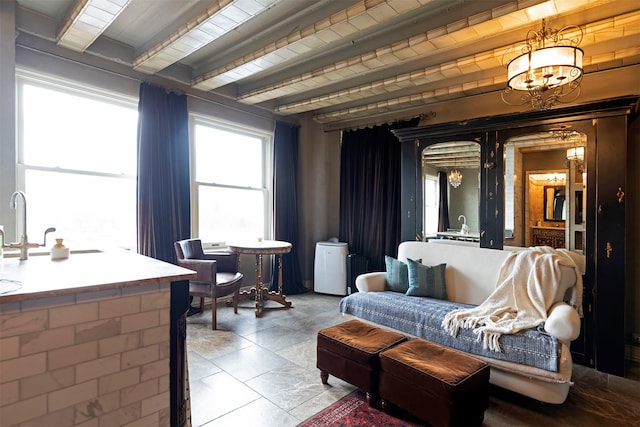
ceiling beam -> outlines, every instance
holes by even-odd
[[[223,66],[205,73],[193,79],[192,86],[199,89],[210,90],[248,77],[313,51],[361,31],[391,20],[408,13],[429,2],[429,0],[418,0],[414,2],[408,2],[400,0],[385,0],[371,1],[363,0],[298,31],[293,32],[282,38]]]
[[[276,4],[280,0],[216,0],[198,15],[183,25],[175,32],[151,48],[139,55],[135,60],[133,65],[134,69],[150,74],[153,74],[185,58],[228,32],[233,30]]]
[[[131,0],[78,0],[74,5],[65,19],[56,37],[58,45],[78,52],[83,52],[102,34],[128,5]]]

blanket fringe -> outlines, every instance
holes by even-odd
[[[483,348],[498,352],[502,352],[502,349],[499,340],[501,333],[495,333],[487,332],[485,327],[481,327],[485,324],[482,317],[467,317],[465,318],[455,317],[456,309],[446,314],[440,325],[454,337],[456,338],[461,328],[472,329],[477,338],[477,341],[482,341]]]
[[[482,333],[482,338],[483,348],[491,350],[497,352],[503,352],[499,340],[501,334],[497,333],[489,333],[481,328],[473,331],[478,335],[479,340]]]
[[[457,310],[454,310],[446,314],[440,325],[452,336],[457,338],[460,328],[473,329],[480,324],[479,323],[482,319],[479,317],[460,317],[456,316],[456,314],[465,310],[466,309],[461,309]]]

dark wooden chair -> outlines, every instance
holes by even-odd
[[[189,295],[200,298],[200,310],[202,314],[204,307],[204,297],[211,298],[212,312],[212,329],[217,329],[217,321],[216,306],[217,298],[233,294],[233,301],[234,313],[237,313],[240,287],[242,283],[243,276],[238,270],[238,255],[231,253],[204,253],[200,239],[186,239],[174,243],[177,258],[179,266],[193,270],[197,272],[197,277],[189,281]]]

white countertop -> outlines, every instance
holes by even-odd
[[[178,266],[121,249],[112,249],[105,251],[82,251],[78,253],[72,251],[68,259],[53,260],[47,255],[30,255],[28,260],[21,261],[15,257],[6,257],[0,260],[0,284],[5,290],[20,286],[18,289],[0,294],[0,303],[4,303],[85,292],[127,287],[189,279],[195,277],[195,272]]]
[[[453,231],[449,232],[437,232],[436,235],[439,236],[447,237],[464,238],[475,238],[479,239],[480,238],[480,234],[471,232],[467,234],[462,234],[458,231]]]

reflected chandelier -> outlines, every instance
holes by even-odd
[[[458,170],[454,168],[454,169],[449,172],[448,176],[448,180],[450,184],[453,188],[457,188],[461,185],[462,181],[462,173]]]
[[[533,108],[539,110],[547,110],[559,102],[569,102],[576,99],[580,92],[580,85],[583,74],[582,62],[583,52],[578,46],[582,40],[583,33],[578,26],[568,26],[558,30],[546,28],[546,21],[542,19],[542,29],[538,31],[529,31],[521,54],[508,63],[508,79],[507,86],[502,93],[502,100],[509,105],[522,105],[529,102]]]
[[[567,148],[566,155],[567,160],[571,162],[575,162],[577,168],[579,172],[583,172],[583,165],[585,154],[585,148],[583,144],[582,136],[579,132],[566,130],[564,127],[559,130],[554,130],[550,132],[553,137],[565,143],[572,143],[571,147]]]

